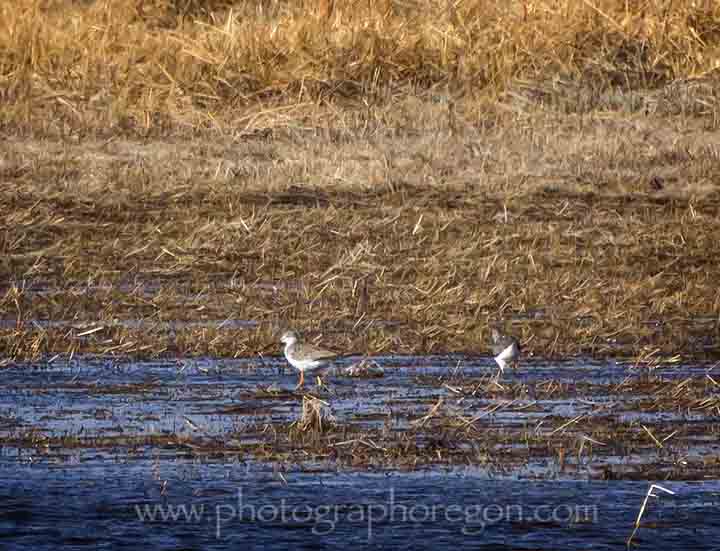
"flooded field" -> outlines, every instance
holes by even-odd
[[[550,362],[532,359],[495,381],[496,368],[489,357],[373,357],[383,376],[347,377],[347,369],[357,358],[343,360],[325,374],[323,386],[308,385],[304,393],[294,391],[296,375],[281,358],[139,362],[93,357],[12,366],[0,372],[0,467],[3,477],[0,543],[8,549],[51,548],[56,541],[71,549],[131,546],[138,541],[161,548],[226,548],[228,543],[278,549],[304,544],[443,548],[457,542],[517,549],[594,548],[623,549],[652,482],[674,493],[655,490],[633,542],[646,549],[658,546],[707,548],[720,526],[720,388],[714,364],[676,366],[651,371],[612,361]]]
[[[614,549],[720,549],[720,238],[720,42],[718,2],[368,0],[268,1],[20,0],[0,3],[0,465],[0,549],[288,549],[357,548]],[[297,374],[280,355],[280,334],[297,330],[312,346],[355,353],[297,392]],[[496,377],[494,328],[517,339],[521,366]]]

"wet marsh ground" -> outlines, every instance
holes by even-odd
[[[10,548],[85,548],[100,545],[224,548],[231,542],[280,550],[307,542],[445,548],[458,542],[522,548],[623,548],[652,482],[674,491],[651,501],[633,543],[650,548],[709,548],[718,538],[720,361],[720,102],[717,67],[720,8],[713,2],[660,2],[638,7],[626,2],[344,2],[87,2],[26,0],[0,5],[0,464],[3,474],[0,540]],[[291,327],[314,342],[379,363],[384,377],[347,377],[343,360],[325,378],[326,386],[294,392],[295,376],[280,356],[279,334]],[[521,367],[496,381],[489,343],[489,324],[498,324],[522,340]],[[381,516],[372,535],[373,506],[388,505],[390,488],[403,506],[442,506],[443,521],[407,522]],[[308,504],[313,515],[291,521],[231,515],[240,491],[256,509]],[[135,506],[206,504],[215,514],[188,520],[142,518]],[[447,519],[449,506],[535,506],[534,514]],[[343,519],[325,534],[321,508],[331,505]],[[543,503],[564,514],[537,516]]]
[[[330,370],[320,386],[294,391],[295,377],[282,361],[272,357],[261,364],[245,360],[186,360],[138,363],[87,358],[47,365],[17,367],[3,371],[2,442],[6,458],[12,455],[20,462],[78,463],[100,456],[150,459],[155,456],[195,458],[201,462],[219,458],[266,463],[283,472],[354,470],[370,471],[473,468],[490,478],[636,480],[703,480],[716,477],[720,468],[720,447],[717,436],[720,402],[713,366],[682,365],[650,372],[611,362],[530,362],[498,379],[490,359],[427,357],[377,357],[385,375],[369,378],[348,376],[343,365]]]
[[[678,365],[653,371],[611,361],[524,362],[521,368],[496,380],[492,358],[438,357],[376,357],[384,376],[368,378],[346,376],[351,359],[329,370],[322,386],[295,393],[296,374],[278,356],[260,361],[199,359],[133,362],[104,357],[14,366],[4,371],[0,396],[0,470],[4,475],[1,535],[10,548],[125,544],[135,537],[169,550],[181,542],[220,549],[236,541],[252,547],[279,549],[310,542],[329,546],[352,540],[358,547],[396,546],[409,537],[419,548],[442,547],[457,542],[552,549],[591,545],[603,549],[623,549],[650,483],[657,483],[674,494],[660,494],[647,508],[636,539],[636,545],[707,548],[718,528],[720,445],[717,438],[720,404],[714,365]]]

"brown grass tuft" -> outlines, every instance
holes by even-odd
[[[323,433],[334,425],[334,419],[331,413],[330,405],[326,402],[318,398],[306,394],[303,398],[301,415],[298,421],[293,425],[301,432]]]

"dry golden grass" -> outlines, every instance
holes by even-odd
[[[629,2],[625,0],[498,1],[392,0],[309,0],[298,2],[258,0],[246,2],[183,0],[101,0],[86,2],[66,0],[21,0],[0,5],[0,70],[4,106],[0,121],[4,127],[42,134],[84,136],[96,133],[106,136],[120,132],[161,136],[172,130],[194,132],[206,129],[243,136],[266,130],[325,128],[367,117],[369,125],[381,118],[374,110],[400,99],[431,94],[455,98],[459,109],[475,116],[482,114],[485,99],[510,90],[518,79],[583,81],[591,96],[618,87],[647,90],[680,79],[696,79],[717,74],[720,37],[720,6],[714,1]]]
[[[717,283],[719,248],[720,100],[717,74],[720,45],[720,6],[715,2],[399,2],[133,2],[26,1],[0,4],[0,124],[7,141],[0,154],[0,316],[13,322],[0,330],[0,349],[9,359],[89,352],[144,355],[251,355],[278,351],[276,329],[288,325],[327,333],[328,345],[366,352],[487,351],[487,321],[505,321],[533,353],[546,354],[632,354],[644,359],[670,355],[717,356],[720,298]],[[225,319],[255,320],[259,325],[245,330],[222,324]],[[35,320],[62,320],[65,326],[37,326]],[[73,328],[78,319],[95,325]]]

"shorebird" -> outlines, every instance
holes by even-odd
[[[304,384],[304,375],[305,371],[312,371],[323,368],[334,359],[338,358],[339,354],[335,352],[319,348],[309,344],[299,342],[297,333],[293,331],[286,331],[281,338],[281,342],[285,344],[284,354],[289,364],[299,371],[300,375],[299,382],[295,389],[301,388]]]
[[[493,340],[492,350],[495,355],[495,360],[499,367],[501,372],[504,372],[504,369],[509,363],[516,367],[520,356],[521,348],[518,339],[510,335],[503,334],[496,328],[492,328],[492,342]]]

